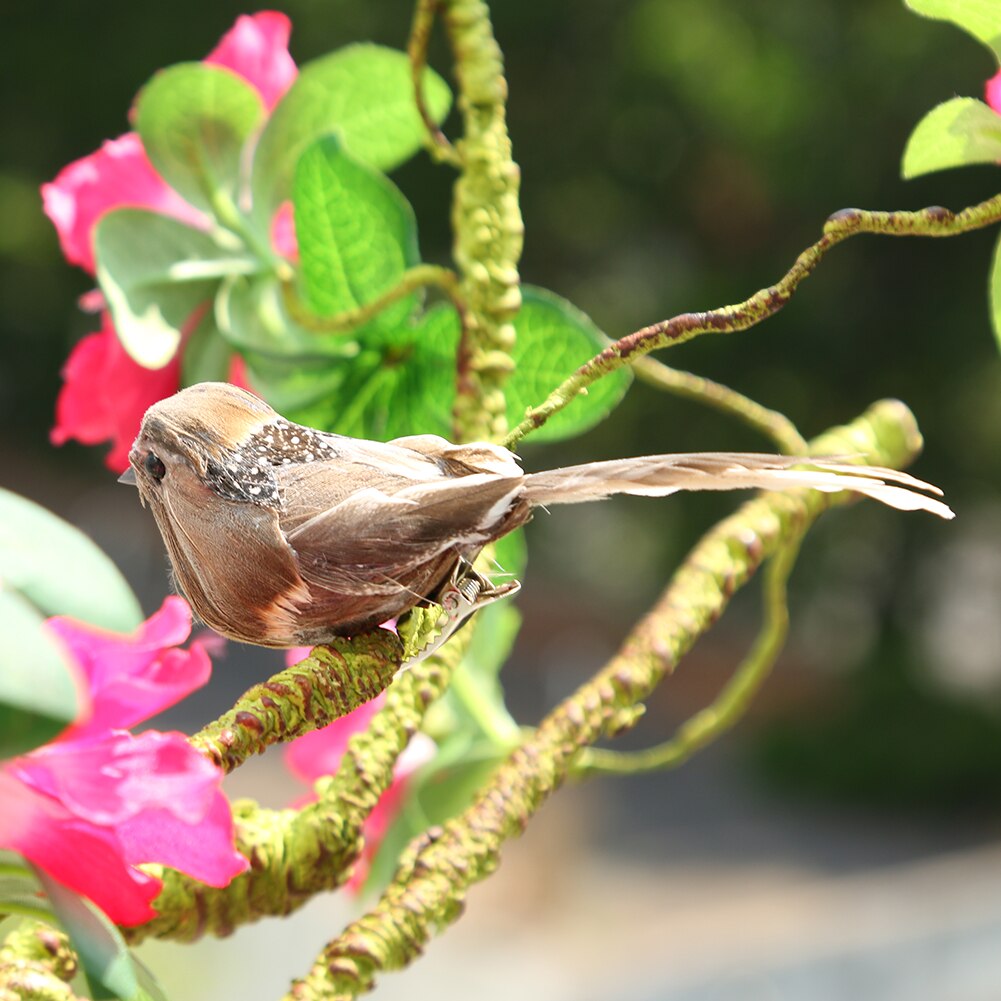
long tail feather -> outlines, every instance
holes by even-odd
[[[846,463],[837,459],[793,457],[752,453],[679,453],[591,463],[527,475],[524,495],[532,506],[586,502],[621,493],[648,496],[665,496],[678,491],[811,488],[825,492],[854,491],[901,510],[924,510],[950,520],[955,514],[946,504],[917,491],[941,495],[939,488],[898,470]]]

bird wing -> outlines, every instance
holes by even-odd
[[[283,466],[278,472],[283,498],[282,528],[299,561],[299,570],[306,582],[346,593],[388,594],[406,584],[422,566],[433,562],[448,550],[460,552],[476,549],[527,519],[527,507],[519,500],[524,476],[515,462],[505,466],[508,476],[495,472],[473,472],[460,460],[437,461],[446,455],[425,453],[423,477],[415,477],[409,459],[405,476],[393,469],[393,452],[386,452],[386,462],[370,466],[368,452],[362,464],[341,461]],[[457,448],[438,438],[447,449]],[[420,436],[424,445],[433,436]]]

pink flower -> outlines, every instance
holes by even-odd
[[[92,702],[92,712],[51,743],[0,765],[0,845],[19,852],[58,881],[95,902],[116,924],[135,925],[156,916],[152,904],[163,884],[135,866],[154,862],[174,868],[210,885],[224,886],[249,865],[234,848],[230,807],[220,788],[223,773],[190,746],[182,734],[148,731],[135,736],[120,728],[148,718],[207,681],[208,658],[197,642],[186,651],[176,648],[190,633],[191,615],[183,599],[173,597],[131,636],[119,636],[62,618],[50,619],[50,627],[62,639],[80,668]]]
[[[59,636],[84,674],[93,702],[93,709],[88,720],[76,722],[64,737],[79,739],[114,728],[128,728],[170,707],[207,682],[211,672],[211,662],[201,642],[194,642],[187,651],[178,648],[190,635],[192,627],[191,609],[183,598],[173,595],[166,598],[161,608],[129,636],[104,631],[65,617],[49,618],[47,627]]]
[[[285,761],[291,772],[303,782],[311,784],[323,776],[336,773],[350,737],[366,728],[385,700],[384,693],[322,729],[304,734],[288,746],[285,752]],[[397,760],[392,783],[384,793],[363,825],[364,848],[347,885],[350,890],[357,891],[363,886],[380,843],[400,812],[413,774],[434,756],[436,746],[431,738],[419,732],[412,739]],[[299,806],[315,799],[311,794],[298,802]]]
[[[297,77],[297,67],[288,51],[288,44],[291,32],[291,22],[287,16],[279,12],[263,11],[251,16],[241,15],[204,62],[228,68],[257,88],[268,111],[272,110]]]
[[[64,384],[56,403],[56,423],[50,434],[52,444],[61,445],[72,438],[90,446],[110,439],[113,447],[104,460],[114,472],[121,472],[128,467],[128,453],[146,409],[159,400],[171,395],[180,388],[180,356],[175,356],[164,368],[153,370],[142,367],[128,355],[117,336],[109,312],[102,314],[102,330],[88,335],[75,345],[62,371]]]
[[[44,211],[56,227],[63,253],[67,260],[92,274],[96,271],[93,246],[94,227],[104,214],[113,209],[125,207],[146,208],[203,227],[207,224],[204,216],[167,185],[149,162],[138,135],[131,132],[104,143],[98,151],[64,167],[53,182],[41,185]]]
[[[986,101],[991,108],[996,112],[1001,114],[1001,69],[985,83],[985,93]]]
[[[95,226],[107,212],[124,207],[143,208],[176,218],[190,225],[207,228],[210,220],[173,190],[153,168],[137,134],[131,132],[105,143],[98,151],[66,166],[52,182],[41,186],[44,211],[55,225],[66,260],[94,275],[96,268],[93,243]],[[146,407],[179,389],[179,354],[160,370],[148,370],[132,361],[120,347],[110,319],[106,314],[100,334],[91,335],[75,347],[64,370],[65,383],[57,402],[57,422],[50,439],[57,445],[72,438],[91,445],[110,438],[113,446],[106,464],[119,472],[127,466],[127,453]],[[284,14],[266,11],[240,18],[204,61],[231,70],[255,87],[269,112],[296,78],[297,69],[287,47],[292,25]],[[290,210],[280,210],[276,217],[273,236],[275,251],[291,259],[297,252]]]

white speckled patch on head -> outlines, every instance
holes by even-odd
[[[217,494],[226,499],[274,507],[280,503],[278,486],[274,471],[274,467],[331,459],[337,455],[336,436],[294,424],[279,417],[263,424],[246,437],[241,446],[228,452],[224,463],[209,462],[206,479]]]
[[[261,455],[261,460],[275,466],[311,462],[321,459],[333,459],[338,453],[337,436],[328,433],[291,423],[280,417],[266,424],[248,439],[247,447]]]

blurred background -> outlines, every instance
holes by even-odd
[[[875,398],[900,396],[917,412],[927,445],[914,471],[942,486],[959,517],[950,525],[864,503],[826,517],[807,540],[791,586],[793,633],[784,657],[744,724],[675,773],[602,780],[562,790],[507,853],[501,873],[471,893],[467,915],[410,972],[385,978],[376,996],[560,999],[986,999],[1001,996],[1001,363],[988,319],[987,279],[995,231],[940,241],[859,237],[836,249],[775,319],[733,338],[704,338],[661,356],[670,363],[723,381],[790,416],[807,436],[855,417]],[[956,94],[977,96],[996,69],[987,50],[947,24],[918,19],[897,0],[591,0],[506,0],[493,11],[511,88],[508,122],[523,175],[524,279],[568,296],[613,337],[677,313],[735,302],[779,278],[837,208],[963,207],[998,191],[995,168],[970,168],[903,183],[898,161],[911,128],[931,106]],[[0,90],[0,484],[38,500],[84,529],[117,560],[151,612],[166,593],[165,558],[151,519],[101,464],[102,450],[48,444],[60,367],[74,342],[96,324],[75,307],[90,280],[64,263],[37,191],[65,165],[126,130],[129,102],[155,68],[204,56],[246,6],[231,1],[79,4],[61,0],[6,10]],[[615,501],[541,516],[531,525],[522,635],[504,677],[518,721],[530,724],[604,662],[701,532],[736,504],[733,498]],[[270,921],[192,950],[156,943],[145,954],[175,998],[276,998],[358,906],[337,897],[317,901],[291,921]],[[528,468],[652,451],[770,448],[750,431],[707,410],[637,384],[605,426],[567,444],[524,450]],[[655,695],[629,746],[653,744],[712,697],[752,641],[758,618],[758,590],[752,586]],[[400,0],[287,0],[298,63],[360,38],[404,47],[411,5]],[[419,158],[393,176],[416,207],[425,259],[448,260],[450,173]],[[162,723],[190,729],[221,712],[240,691],[279,667],[276,656],[231,644],[210,688]],[[268,756],[234,777],[232,790],[280,806],[295,796],[277,761]],[[434,64],[447,74],[448,60],[437,37]]]

